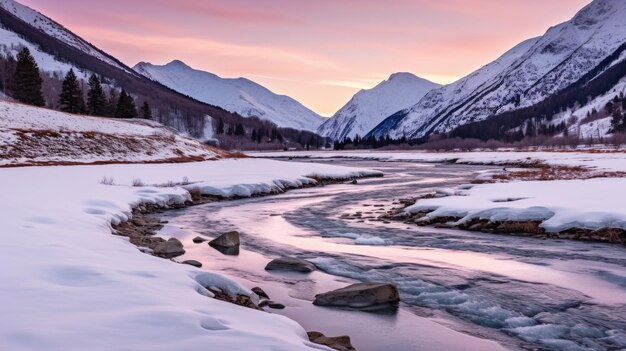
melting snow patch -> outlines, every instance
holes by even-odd
[[[358,245],[387,245],[388,243],[387,241],[379,237],[373,236],[365,236],[365,235],[359,237],[355,239],[355,244]]]

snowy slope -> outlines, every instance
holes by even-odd
[[[76,115],[4,101],[0,101],[0,166],[36,165],[43,164],[139,162],[173,162],[194,161],[219,158],[226,153],[221,150],[207,146],[196,140],[184,137],[156,122],[145,120],[127,120]]]
[[[355,94],[351,100],[320,127],[317,133],[337,140],[341,140],[347,137],[364,136],[387,117],[396,112],[408,108],[417,102],[427,93],[431,90],[441,86],[440,85],[418,77],[409,73],[395,73],[372,89],[362,90]]]
[[[22,47],[27,47],[37,62],[40,69],[52,73],[57,72],[61,76],[63,75],[73,67],[79,76],[80,74],[84,79],[84,74],[74,66],[59,60],[53,56],[39,49],[39,47],[31,43],[12,31],[0,27],[0,54],[5,57],[9,55],[15,57]]]
[[[176,60],[165,65],[159,66],[142,62],[136,65],[133,69],[137,72],[177,91],[201,101],[224,108],[229,111],[238,113],[245,117],[256,117],[273,122],[279,126],[303,130],[315,131],[324,119],[288,96],[278,95],[256,83],[244,78],[233,79],[220,77],[211,73],[193,69],[180,61]]]
[[[519,107],[530,106],[557,92],[575,82],[614,52],[626,41],[626,2],[621,0],[596,0],[583,9],[571,20],[551,28],[541,37],[529,40],[520,44],[492,63],[456,82],[428,94],[417,104],[405,111],[404,116],[389,124],[380,126],[374,130],[373,134],[400,137],[404,134],[413,137],[418,137],[434,132],[442,132],[449,131],[462,124],[482,120],[496,114]],[[513,102],[519,97],[519,105]],[[618,60],[624,59],[622,54]]]
[[[74,34],[59,24],[36,11],[13,0],[0,0],[0,7],[6,10],[23,21],[45,33],[57,39],[98,59],[123,70],[127,70],[124,66],[102,52],[89,43]]]

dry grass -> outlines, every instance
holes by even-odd
[[[100,184],[107,185],[114,185],[114,177],[109,177],[105,176],[100,180]]]
[[[604,177],[626,177],[626,172],[600,172],[581,166],[547,166],[545,165],[540,168],[532,169],[526,169],[518,171],[512,171],[495,174],[491,179],[482,179],[473,181],[472,184],[478,184],[513,181],[513,180],[532,181],[570,180],[579,179],[588,179]]]
[[[137,178],[136,178],[132,180],[132,186],[135,187],[141,187],[145,186],[145,185],[141,179]]]

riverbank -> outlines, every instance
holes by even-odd
[[[551,349],[557,344],[564,350],[589,347],[599,351],[623,347],[623,306],[626,296],[622,285],[626,264],[623,246],[567,240],[539,240],[527,237],[412,226],[397,222],[383,223],[373,218],[400,204],[407,194],[433,193],[438,189],[451,189],[468,183],[478,175],[496,171],[498,167],[343,160],[325,161],[311,160],[311,162],[381,169],[386,177],[360,180],[356,185],[345,183],[328,187],[303,189],[268,197],[213,203],[165,212],[155,217],[167,222],[157,235],[177,238],[189,249],[179,260],[198,260],[209,270],[226,275],[246,287],[259,286],[286,309],[268,311],[300,321],[307,330],[317,330],[332,335],[350,335],[354,346],[360,351],[375,351],[383,349],[432,351],[440,350]],[[315,295],[356,283],[354,282],[381,281],[396,284],[403,300],[395,314],[377,314],[316,306],[312,304]],[[304,275],[264,271],[264,266],[273,259],[281,256],[300,257],[315,263],[319,271]],[[238,256],[228,256],[203,244],[192,243],[196,235],[211,239],[233,229],[241,233],[241,246]],[[345,216],[361,212],[360,218]]]
[[[618,201],[626,195],[626,152],[587,150],[563,152],[516,152],[470,152],[448,153],[402,152],[397,153],[375,152],[367,154],[360,152],[268,153],[255,155],[261,157],[278,156],[282,157],[372,159],[388,162],[428,162],[502,166],[501,170],[481,174],[469,184],[450,189],[442,189],[426,196],[405,196],[414,200],[403,209],[394,208],[393,212],[380,217],[382,221],[399,220],[410,224],[486,232],[534,236],[540,238],[568,239],[626,244],[626,212]]]
[[[0,169],[0,192],[10,200],[0,205],[3,232],[0,261],[4,266],[18,268],[0,271],[0,277],[5,283],[0,290],[0,298],[5,319],[0,324],[0,338],[9,349],[31,349],[46,348],[70,350],[111,350],[111,345],[138,350],[197,349],[210,345],[219,348],[294,350],[320,349],[318,345],[309,342],[305,331],[296,323],[286,318],[221,302],[211,298],[206,286],[211,282],[230,282],[221,276],[186,265],[178,265],[150,255],[138,254],[138,249],[125,238],[111,235],[111,226],[132,219],[132,208],[148,204],[161,207],[180,206],[192,200],[189,189],[196,189],[206,195],[252,196],[257,194],[281,192],[289,188],[315,184],[313,177],[348,178],[381,174],[373,171],[343,167],[318,167],[313,165],[242,159],[179,164],[42,167]],[[233,290],[247,290],[234,283]]]

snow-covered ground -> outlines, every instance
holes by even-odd
[[[189,199],[189,193],[181,187],[156,187],[151,185],[181,182],[187,179],[207,192],[242,196],[260,192],[281,191],[284,187],[316,182],[306,175],[344,177],[380,174],[363,169],[250,159],[241,159],[178,164],[25,167],[0,169],[0,192],[5,200],[0,203],[0,221],[2,228],[0,251],[0,309],[2,313],[0,324],[0,338],[3,350],[198,350],[202,349],[277,350],[326,349],[308,341],[304,330],[293,321],[280,316],[241,307],[209,298],[201,284],[218,285],[231,292],[250,293],[247,289],[214,274],[141,253],[124,238],[111,235],[111,225],[129,218],[132,206],[142,203],[178,204]],[[148,186],[134,187],[129,184],[139,179]],[[113,181],[113,186],[100,183],[106,177]]]
[[[139,162],[151,162],[191,158],[196,159],[212,159],[220,157],[224,152],[183,136],[155,122],[147,120],[127,120],[69,114],[47,109],[34,107],[6,101],[0,101],[0,165],[21,165],[48,163]]]
[[[592,153],[583,151],[553,152],[536,152],[528,151],[524,152],[506,151],[491,152],[487,151],[481,152],[444,152],[440,153],[415,151],[407,152],[399,151],[393,152],[365,151],[338,151],[316,152],[249,152],[249,156],[268,158],[281,158],[285,157],[300,158],[306,157],[325,158],[343,158],[366,159],[385,161],[434,162],[448,162],[453,161],[466,164],[491,164],[496,165],[519,164],[534,164],[538,162],[550,165],[571,166],[580,166],[592,168],[602,171],[615,171],[626,172],[626,152],[596,152]]]
[[[507,221],[542,221],[541,227],[550,232],[558,232],[572,228],[578,228],[594,230],[605,228],[619,228],[626,229],[626,207],[621,205],[621,201],[626,195],[626,178],[597,178],[586,180],[533,181],[526,182],[520,181],[503,183],[476,185],[469,189],[459,189],[451,196],[420,200],[405,210],[410,213],[416,213],[422,211],[434,211],[427,215],[428,218],[445,217],[463,217],[458,223],[463,223],[473,219],[485,219],[492,222]]]

